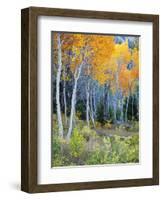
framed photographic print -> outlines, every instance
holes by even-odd
[[[21,14],[22,24],[21,42],[22,52],[21,56],[22,62],[22,86],[21,91],[22,95],[21,158],[21,190],[31,193],[104,188],[138,186],[159,185],[159,179],[159,19],[159,15],[91,11],[48,8],[31,7],[22,10]]]

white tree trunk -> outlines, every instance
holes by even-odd
[[[64,72],[64,78],[63,89],[64,103],[64,108],[65,120],[65,124],[67,127],[67,105],[66,92],[66,83],[65,78],[66,74],[65,73],[65,69]]]
[[[88,127],[90,126],[89,119],[89,109],[90,111],[89,104],[89,79],[86,87],[86,119]]]
[[[61,52],[61,47],[60,34],[58,34],[58,39],[57,37],[58,43],[58,67],[57,71],[56,84],[56,101],[57,111],[58,127],[59,134],[62,138],[63,136],[63,129],[62,118],[61,114],[60,99],[60,80],[61,76],[62,64],[61,55],[62,57]]]
[[[67,140],[69,140],[71,136],[73,125],[73,121],[74,113],[75,109],[76,97],[77,83],[80,76],[83,65],[83,61],[78,68],[77,67],[74,75],[75,82],[74,80],[74,86],[72,95],[71,104],[71,110],[70,114],[69,127],[67,135]]]
[[[96,106],[96,101],[95,88],[93,90],[93,101],[94,113],[94,117],[96,121],[96,109],[97,111]]]
[[[122,96],[121,98],[121,102],[120,105],[121,103],[120,107],[121,105],[120,114],[121,112],[120,117],[121,124],[124,120],[123,111],[123,107],[124,101]]]
[[[76,125],[76,94],[75,96],[75,100],[74,104],[75,104],[74,108],[73,121],[73,127],[77,126]]]
[[[93,126],[95,127],[94,113],[93,106],[93,92],[91,92],[90,99],[90,115]]]

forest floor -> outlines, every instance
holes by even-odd
[[[69,141],[66,140],[66,133],[63,138],[60,138],[57,133],[57,126],[53,126],[53,130],[54,136],[53,134],[52,151],[52,167],[67,166],[89,165],[104,164],[127,163],[139,163],[139,125],[138,121],[134,121],[125,123],[114,124],[108,123],[103,124],[97,123],[95,127],[91,124],[89,127],[85,121],[81,120],[76,120],[76,125],[73,130],[71,137]],[[54,125],[57,125],[56,120],[54,120]],[[67,126],[64,132],[67,133]]]
[[[124,137],[131,136],[138,134],[138,132],[129,131],[125,130],[113,129],[111,129],[107,130],[109,129],[99,128],[95,128],[94,130],[96,131],[97,135],[102,136],[108,136],[110,137],[116,135]]]

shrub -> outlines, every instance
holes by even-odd
[[[70,144],[69,142],[70,148],[70,152],[72,156],[76,158],[78,157],[83,153],[85,144],[85,140],[82,134],[80,134],[77,128],[74,128],[72,136],[70,140]]]
[[[53,159],[53,164],[52,162],[53,167],[64,166],[64,157],[58,155],[54,157],[56,158]]]
[[[109,129],[113,128],[112,127],[111,121],[106,121],[106,122],[103,127]]]
[[[88,165],[105,164],[131,163],[135,163],[139,161],[139,135],[137,134],[132,136],[124,137],[119,136],[115,135],[110,137],[106,136],[98,136],[95,131],[86,126],[85,125],[80,132],[78,127],[74,128],[72,135],[69,142],[62,138],[56,135],[53,136],[53,160],[52,165],[56,167],[57,166],[83,165],[88,164]]]
[[[97,128],[101,128],[102,126],[102,124],[100,122],[96,121],[95,122],[95,127]]]
[[[137,135],[133,135],[135,136],[125,137],[127,138],[122,138],[119,136],[114,136],[114,138],[112,140],[112,156],[111,154],[112,159],[111,162],[115,162],[114,157],[116,157],[116,162],[119,163],[123,163],[138,162],[139,160],[139,136]]]
[[[97,135],[95,131],[91,129],[87,126],[84,126],[81,130],[80,132],[87,141],[92,137],[96,137]]]
[[[81,118],[81,112],[77,111],[76,114],[76,118],[79,119]]]
[[[96,164],[106,164],[125,163],[129,163],[138,162],[139,160],[139,136],[137,135],[132,136],[124,138],[114,135],[116,136],[110,137],[112,138],[106,137],[104,137],[101,145],[97,146],[95,150],[91,152],[87,160],[86,161],[87,164],[95,165]]]
[[[86,163],[89,164],[93,165],[96,164],[104,164],[109,163],[109,154],[111,150],[111,142],[109,137],[104,137],[102,141],[102,142],[101,146],[99,143],[96,147],[94,151],[90,152],[89,158],[87,159]]]
[[[53,159],[52,165],[55,166],[61,166],[63,163],[62,154],[61,156],[62,152],[62,140],[59,136],[55,135],[53,137],[52,151]]]
[[[127,156],[128,156],[127,158],[128,162],[138,162],[139,160],[139,136],[137,135],[133,135],[132,137],[128,137],[128,140],[125,142],[127,142],[129,146],[129,150]]]
[[[103,159],[104,155],[104,152],[101,151],[100,148],[97,148],[95,151],[91,152],[90,153],[89,157],[86,162],[86,164],[90,165],[101,164],[102,164]]]
[[[139,160],[139,147],[137,144],[136,146],[132,146],[131,149],[130,147],[127,155],[127,161],[130,162],[138,162]]]
[[[53,154],[54,156],[60,154],[61,152],[61,138],[58,136],[53,136],[53,146],[52,144],[53,150]]]
[[[52,166],[62,166],[69,165],[70,160],[69,162],[70,157],[69,154],[69,150],[67,141],[63,138],[60,137],[56,135],[53,136],[52,151],[53,160],[52,162]]]
[[[139,142],[139,135],[138,134],[128,137],[127,143],[131,146],[133,145],[137,145]]]
[[[111,141],[110,137],[104,137],[103,140],[103,147],[105,151],[111,151]]]
[[[129,131],[138,132],[139,130],[139,122],[137,121],[133,121],[131,127],[130,126]]]

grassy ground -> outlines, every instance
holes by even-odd
[[[98,123],[95,128],[92,126],[88,127],[84,121],[79,120],[77,121],[70,140],[68,142],[65,138],[60,138],[57,134],[56,120],[54,119],[53,135],[52,140],[52,167],[68,166],[87,165],[109,164],[128,163],[139,163],[139,133],[138,135],[139,129],[138,122],[132,122],[125,124],[118,125],[107,123],[102,125]],[[65,128],[65,136],[66,134],[66,126]]]

